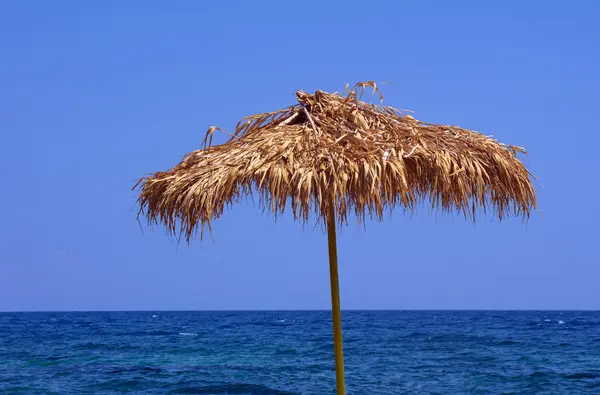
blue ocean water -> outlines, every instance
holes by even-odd
[[[329,312],[78,312],[74,313],[0,313],[0,393],[53,393],[58,394],[111,393],[252,394],[335,394],[335,382],[331,320]],[[351,394],[600,394],[600,312],[522,312],[382,311],[360,312],[344,311],[343,320],[347,391]]]

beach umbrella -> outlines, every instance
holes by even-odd
[[[221,216],[225,207],[249,195],[258,197],[258,206],[277,215],[289,208],[297,220],[306,224],[312,213],[328,234],[329,259],[337,394],[345,394],[336,238],[336,225],[347,224],[352,213],[360,226],[368,218],[380,220],[396,206],[412,213],[419,205],[428,204],[443,211],[459,213],[474,221],[478,207],[492,212],[501,219],[509,214],[528,218],[536,204],[532,176],[516,155],[525,151],[522,147],[506,145],[488,136],[458,127],[422,122],[403,111],[382,104],[383,95],[375,82],[363,82],[338,93],[329,93],[319,90],[312,95],[301,90],[296,92],[297,104],[277,111],[249,116],[241,120],[231,134],[213,126],[208,129],[202,148],[185,155],[179,164],[165,172],[158,172],[142,178],[134,188],[138,188],[139,217],[146,217],[149,223],[164,224],[170,233],[189,240],[198,232],[200,237],[208,230],[212,235],[211,222]],[[223,145],[212,145],[214,131],[226,132],[230,137]],[[362,97],[368,87],[372,90],[370,101],[363,101]]]

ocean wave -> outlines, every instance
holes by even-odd
[[[491,336],[471,334],[461,333],[446,333],[448,334],[443,334],[431,336],[424,339],[424,340],[429,342],[450,343],[474,343],[487,344],[496,342],[498,339]]]
[[[48,356],[46,359],[49,361],[57,361],[66,359],[70,358],[67,356]]]
[[[512,340],[502,340],[495,344],[499,346],[504,346],[515,345],[519,344],[519,342]]]
[[[275,321],[278,323],[303,323],[304,321],[305,320],[288,319],[279,319]]]
[[[277,349],[274,354],[277,355],[294,355],[298,354],[298,351],[294,349]]]
[[[106,344],[100,343],[91,342],[87,342],[76,346],[77,349],[91,350],[102,349],[106,348],[107,346]]]
[[[117,335],[124,336],[132,336],[136,337],[143,336],[162,336],[173,335],[177,333],[177,332],[168,331],[162,330],[156,330],[154,331],[144,331],[124,332],[120,333]]]
[[[170,393],[177,394],[212,394],[216,395],[221,394],[242,394],[265,395],[295,395],[298,393],[274,389],[263,385],[238,383],[234,383],[230,384],[210,385],[201,386],[193,385],[183,385],[171,391]]]
[[[412,332],[412,333],[402,336],[398,337],[401,339],[414,338],[422,338],[428,336],[428,334],[427,333],[419,332]]]
[[[123,366],[111,367],[107,369],[106,373],[111,375],[115,374],[132,373],[148,374],[155,373],[161,373],[166,371],[159,367],[143,365],[144,366]]]
[[[239,325],[235,325],[231,324],[227,323],[229,324],[223,324],[219,326],[218,327],[219,330],[233,329],[234,328],[239,327]]]
[[[535,371],[529,375],[529,377],[534,378],[542,378],[550,376],[551,375],[547,372],[539,371]]]
[[[575,319],[573,320],[569,320],[569,326],[582,327],[593,327],[600,326],[600,321],[587,321],[579,319]]]
[[[328,342],[328,343],[318,345],[318,346],[312,348],[312,350],[317,351],[327,351],[334,350],[334,345],[332,342]]]
[[[335,368],[333,339],[330,315],[323,312],[227,313],[160,313],[160,318],[151,318],[152,312],[133,313],[86,313],[70,314],[72,326],[48,322],[46,315],[29,315],[17,322],[18,315],[0,315],[0,393],[108,393],[286,394],[329,394],[335,391]],[[556,312],[438,313],[435,322],[431,313],[345,312],[343,330],[349,394],[394,395],[398,394],[455,393],[533,393],[543,391],[561,394],[600,393],[600,368],[596,362],[600,356],[600,313]],[[92,327],[78,325],[86,317],[98,324]],[[21,392],[8,390],[16,386],[25,386]],[[110,323],[109,317],[118,318],[116,323]]]
[[[577,372],[579,373],[575,373],[566,375],[566,378],[571,379],[596,379],[600,378],[600,372]]]
[[[142,391],[151,388],[155,388],[159,386],[159,383],[151,380],[143,379],[122,379],[116,378],[116,379],[104,381],[99,383],[91,383],[86,387],[94,393],[105,393],[105,391],[116,391],[121,392]]]
[[[182,355],[191,354],[195,355],[210,354],[212,353],[212,351],[206,348],[200,347],[177,347],[167,346],[169,347],[165,347],[168,352],[177,355]],[[186,343],[189,344],[191,343]]]

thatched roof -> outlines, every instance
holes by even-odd
[[[178,233],[189,240],[196,230],[204,231],[207,224],[221,215],[226,204],[237,201],[248,193],[258,193],[260,206],[278,215],[289,204],[295,218],[307,222],[310,212],[315,212],[318,218],[326,218],[329,207],[334,205],[337,220],[347,222],[348,213],[353,210],[361,223],[367,214],[381,220],[385,210],[399,205],[412,212],[418,203],[429,199],[434,207],[447,211],[455,210],[474,220],[477,206],[493,210],[500,219],[509,214],[528,216],[536,204],[535,193],[528,171],[516,155],[525,151],[522,147],[509,146],[476,132],[458,127],[424,123],[391,107],[360,101],[365,87],[370,87],[383,100],[382,94],[373,82],[359,84],[342,94],[319,91],[311,94],[301,91],[296,92],[298,104],[278,111],[250,116],[240,121],[230,139],[222,145],[211,146],[212,136],[217,128],[210,127],[204,142],[204,148],[187,154],[180,163],[167,172],[159,172],[140,180],[140,215],[145,215],[151,223],[164,223],[170,232]]]

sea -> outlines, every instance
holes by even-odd
[[[145,311],[133,312],[0,313],[0,394],[260,394],[264,395],[335,394],[335,372],[331,315],[326,311],[182,312]],[[600,394],[600,312],[550,311],[342,311],[347,394]]]

